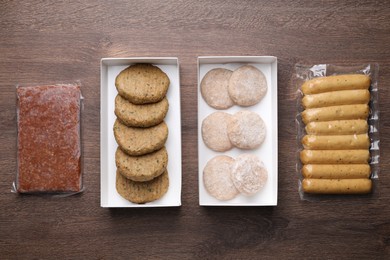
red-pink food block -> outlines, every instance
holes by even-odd
[[[53,85],[49,86],[17,87],[18,123],[18,171],[16,185],[17,191],[22,193],[39,192],[79,192],[82,188],[80,120],[80,114],[81,106],[80,99],[81,97],[80,86],[74,85]]]

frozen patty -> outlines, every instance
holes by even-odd
[[[237,105],[244,106],[251,106],[257,104],[265,95],[267,91],[267,82],[264,74],[260,70],[255,67],[251,65],[246,65],[238,68],[239,69],[234,70],[229,80],[229,85],[228,90],[229,94],[232,99]]]
[[[220,68],[216,68],[208,71],[201,81],[200,88],[202,96],[208,105],[216,109],[226,109],[232,107],[234,104],[233,100],[230,97],[228,92],[229,80],[232,74],[231,70]]]
[[[231,170],[235,160],[229,156],[221,155],[213,158],[207,163],[203,171],[203,182],[205,187],[209,194],[218,199],[224,201],[232,199],[237,196],[239,192],[236,188],[231,177]]]

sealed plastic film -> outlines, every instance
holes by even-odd
[[[347,66],[340,66],[328,64],[320,64],[316,65],[296,65],[296,74],[294,78],[294,84],[297,90],[297,113],[296,117],[297,137],[297,160],[296,169],[298,177],[298,187],[301,200],[322,200],[347,197],[347,194],[359,194],[363,196],[370,196],[376,191],[375,183],[379,175],[379,161],[380,157],[379,146],[379,114],[378,91],[378,64],[367,64]]]
[[[81,114],[83,106],[80,84],[54,84],[56,85],[16,86],[17,106],[17,167],[16,178],[13,184],[13,192],[33,194],[46,194],[66,196],[78,193],[83,191],[83,166],[81,132]]]

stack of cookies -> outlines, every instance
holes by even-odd
[[[113,128],[116,141],[119,145],[116,152],[115,159],[117,168],[116,179],[116,188],[119,194],[126,199],[134,203],[145,203],[159,199],[167,192],[169,186],[169,182],[167,170],[168,156],[165,144],[168,137],[168,128],[164,120],[169,108],[169,104],[166,96],[170,83],[168,76],[159,68],[150,64],[135,64],[120,72],[116,79],[115,83],[118,93],[115,99],[115,114],[117,117]]]

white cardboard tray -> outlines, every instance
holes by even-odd
[[[180,98],[180,87],[179,66],[178,59],[173,57],[142,57],[138,58],[101,58],[101,134],[100,138],[101,156],[101,207],[157,207],[180,206],[181,202],[182,167],[181,156],[181,121]],[[169,129],[169,133],[166,145],[169,157],[167,166],[169,177],[169,188],[167,192],[161,199],[145,204],[138,204],[132,203],[123,198],[117,193],[115,185],[116,177],[115,152],[117,147],[113,132],[113,125],[116,118],[114,111],[115,106],[114,102],[117,91],[115,85],[115,78],[121,71],[130,65],[137,63],[150,63],[162,69],[168,76],[170,80],[170,84],[167,96],[169,103],[169,109],[165,120]]]
[[[199,204],[203,206],[277,206],[278,180],[278,133],[277,92],[277,58],[272,56],[205,56],[203,57],[198,57],[198,154],[199,170],[198,174],[199,192]],[[268,171],[268,180],[264,188],[252,197],[247,197],[240,194],[234,199],[227,201],[220,201],[208,194],[203,184],[203,170],[208,161],[215,156],[224,154],[234,158],[243,153],[254,153],[263,161]],[[210,70],[214,68],[224,68],[232,70],[246,64],[253,65],[262,71],[266,77],[268,86],[267,95],[257,104],[250,107],[241,107],[236,105],[226,110],[217,110],[209,106],[204,100],[200,91],[200,83],[205,74]],[[222,111],[232,114],[241,110],[249,110],[258,113],[262,118],[266,124],[266,128],[267,134],[264,142],[258,149],[246,151],[235,148],[223,153],[213,151],[206,146],[203,141],[201,131],[202,122],[207,116],[216,111]]]

